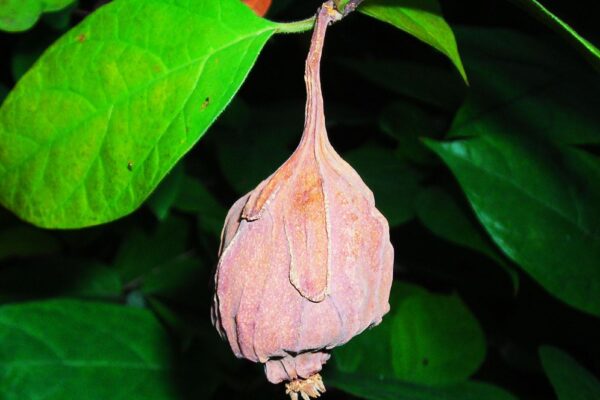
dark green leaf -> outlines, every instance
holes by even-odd
[[[580,67],[570,56],[550,46],[544,42],[513,31],[489,29],[458,29],[457,35],[466,60],[471,81],[471,88],[467,100],[458,113],[453,123],[450,134],[456,136],[493,133],[512,134],[519,136],[536,136],[542,139],[571,144],[600,143],[600,116],[597,111],[600,105],[597,94],[600,90],[600,80],[596,74]]]
[[[11,264],[0,269],[0,302],[11,302],[59,296],[65,296],[93,298],[100,297],[114,299],[119,298],[122,288],[121,281],[118,274],[115,270],[93,260],[54,258],[36,259],[28,262]]]
[[[505,270],[509,274],[516,294],[519,286],[519,278],[518,273],[504,262],[495,249],[482,234],[476,225],[470,220],[465,212],[451,195],[439,187],[430,187],[420,192],[415,201],[417,214],[422,223],[435,234],[449,241],[484,254],[493,260]]]
[[[73,12],[79,5],[79,1],[75,0],[70,6],[66,7],[60,11],[47,13],[42,16],[42,20],[45,24],[58,31],[65,31],[69,29],[71,25],[71,16]]]
[[[54,44],[22,79],[0,108],[0,202],[23,218],[40,226],[70,228],[99,224],[121,217],[138,207],[179,159],[196,143],[229,102],[247,75],[264,44],[273,33],[276,25],[258,17],[238,0],[205,1],[195,0],[184,3],[173,0],[116,0],[98,10]],[[31,111],[36,109],[36,118],[31,118]]]
[[[462,64],[452,29],[443,18],[441,8],[437,0],[366,0],[358,10],[365,14],[388,23],[410,34],[433,47],[448,57],[466,82],[467,76]]]
[[[169,340],[163,329],[149,311],[115,305],[67,300],[56,300],[44,302],[20,304],[0,307],[0,385],[4,400],[20,400],[30,398],[41,398],[49,400],[78,400],[115,399],[131,397],[156,400],[176,399],[177,389],[173,381],[173,371]]]
[[[44,12],[51,12],[61,10],[75,0],[5,0],[0,3],[0,30],[4,30],[10,32],[15,32],[27,30],[33,26]]]
[[[253,189],[263,180],[272,174],[292,153],[294,145],[298,143],[302,132],[304,107],[300,102],[267,105],[252,111],[252,119],[246,127],[243,120],[236,126],[221,132],[216,144],[219,164],[226,178],[233,188],[240,194],[244,194]]]
[[[563,36],[575,46],[580,51],[584,54],[597,69],[600,69],[600,50],[594,45],[577,33],[573,28],[547,9],[539,2],[535,0],[510,0],[514,3],[525,9],[535,17]]]
[[[183,164],[180,162],[171,170],[148,199],[147,203],[149,207],[155,215],[160,221],[166,219],[169,215],[170,210],[180,193],[185,176],[185,172]]]
[[[406,382],[429,385],[449,384],[464,381],[479,368],[485,357],[485,338],[477,321],[457,295],[443,295],[431,293],[417,286],[395,283],[390,300],[391,312],[384,319],[380,326],[363,333],[344,346],[334,351],[335,364],[340,371],[348,373],[359,373],[373,378],[386,379],[396,379]]]
[[[448,72],[438,67],[433,67],[428,65],[401,61],[376,59],[370,60],[355,60],[347,59],[340,62],[367,80],[385,89],[401,95],[416,99],[445,110],[454,111],[460,104],[465,90],[461,82]]]
[[[128,234],[123,242],[114,262],[114,266],[119,270],[124,283],[129,284],[151,270],[171,261],[184,253],[186,249],[186,241],[189,229],[187,222],[181,218],[177,218],[172,216],[158,225],[153,233],[147,234],[143,231],[139,229],[134,229]]]
[[[218,237],[220,236],[221,231],[226,214],[226,210],[217,200],[202,184],[198,179],[189,176],[185,176],[181,185],[181,189],[173,205],[173,207],[179,210],[197,215],[199,222],[204,229]]]
[[[600,235],[598,231],[600,224],[600,160],[582,151],[567,148],[560,150],[523,137],[493,135],[488,133],[479,137],[448,142],[426,141],[430,148],[437,152],[454,173],[467,196],[478,218],[499,247],[552,294],[570,305],[600,317],[600,270],[597,265],[600,258]]]
[[[60,249],[60,244],[56,237],[46,231],[40,230],[27,225],[18,225],[18,226],[7,228],[0,230],[0,260],[11,257],[20,256],[20,257],[46,255],[58,252]]]
[[[555,347],[547,346],[541,346],[539,350],[540,357],[545,371],[548,376],[558,398],[558,400],[595,400],[600,399],[600,381],[592,374],[580,365],[571,356]]]
[[[434,137],[442,131],[441,126],[441,122],[433,115],[427,112],[422,108],[412,103],[396,101],[385,108],[382,112],[379,121],[379,125],[383,132],[398,140],[398,145],[396,153],[401,159],[406,160],[420,164],[429,164],[437,162],[433,153],[423,145],[419,138],[422,137]]]
[[[382,147],[364,146],[344,154],[344,159],[354,167],[368,186],[374,193],[377,208],[381,211],[388,220],[390,226],[395,226],[406,222],[414,217],[414,197],[418,191],[421,174],[416,170],[404,163],[395,156],[393,151]]]
[[[325,381],[326,385],[333,386],[360,398],[371,400],[518,400],[515,396],[503,389],[483,382],[469,381],[448,386],[436,387],[423,386],[390,379],[366,377],[358,374],[346,374],[338,372],[334,374],[328,374]]]

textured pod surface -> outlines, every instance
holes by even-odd
[[[329,350],[344,343],[370,326],[378,324],[389,309],[388,302],[393,272],[393,249],[390,242],[388,222],[375,207],[374,196],[356,172],[335,151],[327,138],[319,75],[320,56],[327,25],[335,16],[333,9],[324,6],[319,15],[306,65],[307,102],[305,127],[300,144],[290,158],[273,174],[234,204],[226,217],[215,280],[213,321],[222,336],[228,340],[236,356],[265,364],[267,377],[272,383],[309,378],[320,370],[329,357]]]

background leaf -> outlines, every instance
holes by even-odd
[[[441,8],[437,0],[367,0],[359,7],[359,11],[365,14],[388,23],[412,35],[433,47],[448,57],[466,82],[467,76],[460,58],[453,32],[442,16]]]
[[[573,28],[547,9],[541,3],[536,0],[509,0],[518,5],[527,11],[554,30],[561,34],[586,56],[591,63],[598,69],[600,69],[600,50],[593,44],[577,33]]]
[[[344,154],[344,159],[354,167],[368,186],[374,193],[377,208],[383,213],[392,227],[406,222],[414,217],[413,199],[418,189],[421,175],[417,170],[402,162],[396,158],[393,152],[384,148],[373,146],[365,146]]]
[[[540,346],[539,352],[543,367],[550,380],[559,400],[592,400],[600,398],[600,381],[589,372],[581,366],[570,356],[564,352],[554,347],[548,346]]]
[[[415,201],[417,214],[421,222],[435,234],[447,240],[457,244],[474,250],[486,255],[493,260],[506,271],[512,282],[515,293],[518,291],[519,283],[519,278],[518,273],[504,262],[497,252],[468,217],[464,210],[462,210],[454,198],[440,187],[430,187],[421,191],[418,195]]]
[[[600,238],[596,228],[600,222],[600,187],[588,183],[600,181],[600,160],[579,150],[567,150],[559,151],[519,137],[504,137],[488,134],[478,137],[448,142],[427,141],[430,148],[437,152],[454,173],[479,219],[497,245],[513,260],[550,292],[567,303],[581,310],[600,316],[600,298],[596,295],[600,289],[600,271],[597,267],[600,256]]]
[[[363,399],[374,400],[482,400],[518,400],[515,396],[505,390],[487,383],[472,381],[441,387],[432,387],[417,385],[396,380],[384,379],[376,379],[357,374],[344,374],[338,372],[327,377],[326,383]]]
[[[225,0],[217,2],[193,1],[184,6],[174,0],[141,2],[130,0],[117,0],[100,9],[64,36],[50,48],[10,94],[0,110],[0,202],[23,218],[43,227],[71,228],[98,224],[123,216],[138,207],[183,154],[193,146],[229,102],[243,81],[261,49],[274,30],[274,24],[259,18],[238,0]],[[31,110],[44,110],[34,119],[30,119]]]
[[[44,12],[51,12],[60,10],[64,8],[75,0],[5,0],[0,3],[0,30],[4,30],[10,32],[15,32],[27,30],[33,26]]]
[[[357,373],[379,379],[395,379],[407,382],[428,385],[450,384],[463,381],[476,371],[485,357],[485,338],[477,321],[457,295],[443,295],[431,293],[415,285],[395,283],[390,300],[391,311],[377,328],[365,332],[334,352],[334,359],[337,369],[345,373]]]

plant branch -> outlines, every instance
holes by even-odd
[[[303,20],[290,22],[277,23],[276,33],[297,33],[309,31],[314,27],[317,16],[314,16]],[[338,5],[339,1],[331,1],[331,0],[323,3],[316,14],[318,15],[321,10],[325,7],[337,14],[335,18],[330,19],[329,24],[339,21],[355,10],[363,0],[349,0],[342,11],[340,11]]]

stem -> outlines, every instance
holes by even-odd
[[[276,33],[298,33],[308,31],[312,29],[314,25],[316,18],[314,16],[303,20],[285,23],[277,23]]]
[[[277,23],[276,33],[299,33],[308,31],[314,28],[316,16],[312,17],[298,21]],[[329,23],[337,22],[355,10],[363,0],[349,0],[344,8],[340,13],[335,2],[327,1],[322,5],[328,4],[329,9],[338,11],[336,18],[330,20]]]
[[[314,28],[309,51],[305,65],[305,79],[307,94],[307,99],[305,111],[305,124],[303,137],[301,143],[326,140],[325,122],[320,77],[320,63],[327,27],[332,23],[338,21],[342,18],[342,14],[335,9],[333,0],[329,0],[324,3],[317,13],[316,22]]]

